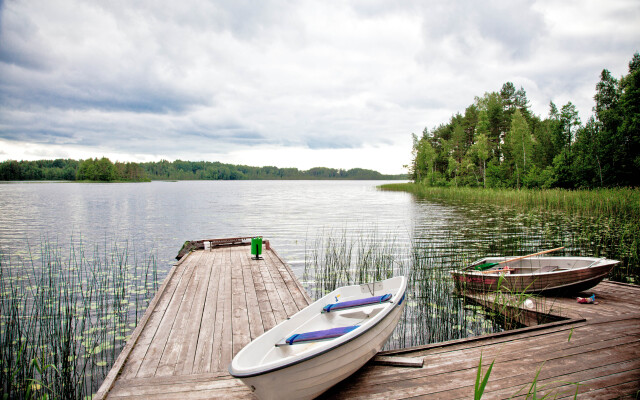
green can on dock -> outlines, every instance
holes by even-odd
[[[255,256],[255,258],[258,258],[262,252],[262,237],[255,237],[251,239],[251,254]]]

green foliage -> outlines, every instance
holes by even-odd
[[[475,383],[474,388],[474,400],[480,400],[483,394],[495,362],[494,358],[483,377],[482,374],[482,354],[481,354],[477,370],[477,374]]]
[[[0,163],[0,180],[5,181],[34,180],[75,180],[76,174],[78,168],[79,162],[74,160],[69,160],[57,159],[55,160],[21,161],[9,160]]]
[[[104,157],[100,159],[89,159],[81,161],[77,174],[77,180],[84,181],[84,180],[105,182],[116,181],[147,181],[146,173],[142,167],[136,163],[121,163],[117,162],[114,164],[107,158]]]
[[[604,68],[600,81],[596,86],[594,114],[584,126],[581,122],[576,107],[570,102],[560,107],[551,102],[548,118],[543,119],[531,113],[524,88],[517,90],[512,82],[505,83],[499,92],[486,93],[466,109],[464,116],[456,113],[449,122],[431,130],[429,135],[426,127],[421,138],[414,135],[413,162],[409,167],[411,180],[435,186],[480,186],[492,188],[512,187],[545,188],[590,188],[628,186],[640,187],[640,54],[636,53],[629,64],[629,74],[617,80]]]
[[[155,180],[287,180],[310,180],[341,179],[366,180],[401,179],[406,179],[406,175],[383,175],[376,171],[358,168],[348,170],[318,167],[303,171],[293,168],[280,168],[272,166],[257,167],[201,161],[195,162],[178,160],[171,162],[164,160],[158,162],[150,162],[141,164],[149,178]]]
[[[338,179],[361,180],[386,180],[407,179],[407,175],[384,175],[376,171],[358,168],[348,170],[317,167],[304,172],[296,168],[256,167],[200,161],[196,162],[177,160],[173,162],[165,161],[141,163],[129,162],[123,163],[119,162],[113,163],[106,157],[78,161],[72,160],[6,161],[0,163],[0,180],[8,181],[27,180],[70,180],[107,182],[116,181],[142,182],[152,180],[234,180],[248,179],[257,180],[276,180],[289,179],[293,180]]]

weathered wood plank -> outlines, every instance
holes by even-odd
[[[192,373],[203,373],[212,371],[212,358],[214,335],[214,331],[220,328],[216,323],[216,312],[218,305],[218,294],[221,272],[220,264],[215,262],[221,258],[218,252],[211,252],[214,256],[207,262],[209,263],[205,266],[211,270],[211,275],[208,285],[201,325],[201,331],[198,340],[193,369]]]
[[[246,292],[244,282],[243,271],[241,257],[246,256],[247,253],[242,254],[236,249],[231,249],[231,256],[232,302],[232,356],[236,354],[245,346],[250,342],[250,334],[249,311],[247,305]]]
[[[350,379],[350,384],[354,386],[365,385],[370,381],[375,385],[387,385],[399,380],[408,380],[425,376],[433,376],[448,373],[459,370],[475,369],[482,353],[485,363],[491,354],[487,355],[487,350],[499,349],[499,353],[495,358],[497,363],[503,363],[515,361],[522,363],[532,363],[551,360],[551,354],[554,358],[567,357],[594,349],[623,345],[636,342],[637,338],[620,332],[618,336],[614,337],[607,335],[594,335],[586,328],[583,335],[577,331],[573,334],[571,342],[567,342],[567,335],[559,333],[551,334],[547,337],[539,337],[515,339],[509,342],[482,347],[462,348],[452,352],[428,354],[424,356],[426,368],[422,370],[405,371],[400,369],[365,368]],[[526,356],[530,354],[534,356]]]
[[[226,248],[224,254],[224,272],[222,277],[225,283],[225,289],[222,300],[223,306],[222,333],[222,338],[217,368],[218,371],[226,370],[232,359],[233,339],[232,312],[232,275],[231,270],[233,266],[231,263],[231,248]]]
[[[142,331],[136,345],[123,369],[122,376],[128,378],[136,376],[148,352],[153,339],[155,337],[167,311],[172,298],[176,295],[176,291],[186,271],[191,270],[196,263],[199,256],[192,253],[184,257],[179,265],[179,269],[172,275],[168,276],[167,287],[162,293],[158,293],[153,299],[158,299],[156,306],[148,309],[151,313],[150,317],[148,322]]]
[[[197,335],[197,330],[199,330],[199,323],[196,325],[189,321],[196,322],[201,316],[201,311],[198,312],[199,306],[196,302],[198,292],[202,285],[203,278],[206,273],[205,269],[198,265],[193,268],[193,272],[189,281],[185,292],[181,300],[179,308],[172,325],[168,340],[155,373],[156,376],[166,376],[183,374],[178,368],[177,364],[184,347],[188,345],[187,338],[192,334]],[[200,264],[205,257],[205,253],[201,253]]]
[[[422,368],[424,365],[424,358],[416,357],[410,357],[388,356],[375,356],[370,362],[376,365],[381,365],[397,367],[401,367]]]
[[[219,270],[219,274],[217,296],[214,301],[217,303],[215,315],[215,319],[211,355],[210,366],[211,364],[210,372],[214,372],[221,371],[220,364],[223,331],[224,315],[224,306],[225,292],[228,288],[226,284],[227,263],[226,259],[227,255],[226,249],[218,249],[219,255],[216,259],[216,264]]]
[[[366,398],[377,399],[406,398],[415,396],[439,398],[457,398],[473,396],[473,387],[477,370],[477,359],[475,365],[471,364],[464,368],[417,376],[407,379],[389,382],[366,385],[347,386],[349,382],[339,385],[346,390],[331,391],[326,398]],[[532,382],[541,361],[522,360],[502,361],[497,357],[483,398],[493,398],[489,393],[507,388],[514,390],[508,395],[496,398],[504,398],[516,393],[519,388]],[[539,381],[553,380],[572,371],[579,371],[583,373],[597,373],[597,368],[611,364],[611,352],[606,349],[599,349],[591,352],[577,354],[576,357],[559,357],[553,362],[547,360],[542,369]],[[495,354],[486,354],[483,358],[483,370],[485,371],[494,358]],[[621,362],[636,358],[633,353],[621,355]],[[425,358],[425,363],[428,367],[429,360]],[[640,347],[640,342],[633,349]],[[416,375],[411,372],[407,375]]]
[[[284,305],[281,300],[276,286],[271,276],[269,269],[268,264],[263,261],[257,261],[264,285],[275,319],[276,324],[282,321],[287,319],[288,316],[286,311]]]
[[[277,267],[275,266],[272,258],[267,256],[264,261],[271,280],[276,290],[279,300],[277,300],[283,307],[287,318],[290,317],[299,311],[297,306]]]
[[[305,294],[305,289],[296,283],[297,279],[292,274],[294,273],[272,252],[267,252],[265,257],[269,257],[271,265],[275,267],[288,290],[290,295],[294,302],[298,310],[300,310],[308,306],[310,302]]]
[[[260,265],[254,261],[250,263],[252,278],[253,276],[253,282],[256,292],[259,304],[259,309],[263,325],[264,331],[267,331],[276,325],[276,320],[266,288],[262,277]]]
[[[265,332],[261,314],[257,291],[252,274],[251,264],[251,260],[247,257],[240,255],[239,260],[242,271],[242,276],[246,298],[246,303],[248,312],[250,340],[253,340]]]
[[[137,375],[142,377],[155,375],[158,366],[161,358],[164,351],[177,315],[181,305],[182,299],[190,281],[194,270],[196,269],[196,264],[193,265],[189,264],[189,268],[187,268],[181,277],[170,301],[167,309],[162,319],[150,345],[145,355]],[[199,260],[202,254],[200,251],[193,256]]]
[[[184,324],[186,331],[184,338],[184,342],[180,349],[176,366],[172,375],[186,375],[191,374],[195,362],[195,358],[198,340],[203,330],[202,325],[206,302],[206,297],[208,292],[212,269],[208,266],[212,263],[212,259],[215,257],[215,253],[209,252],[204,252],[200,262],[197,286],[197,290],[193,299],[191,310]]]

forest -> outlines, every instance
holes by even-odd
[[[636,52],[629,63],[628,74],[616,79],[607,69],[603,70],[595,89],[593,113],[585,123],[581,122],[575,105],[570,102],[560,107],[550,101],[548,116],[544,119],[532,113],[525,90],[521,87],[517,90],[512,82],[505,83],[499,92],[486,93],[465,109],[464,114],[457,113],[446,123],[429,130],[425,128],[420,137],[413,134],[412,163],[409,167],[410,179],[428,186],[469,186],[503,188],[565,188],[640,187],[640,55]]]
[[[136,182],[154,180],[283,180],[343,179],[358,180],[382,180],[407,179],[407,175],[384,175],[376,171],[358,168],[348,170],[318,167],[303,171],[296,168],[279,168],[271,166],[258,167],[203,161],[165,161],[139,163],[131,162],[112,162],[107,157],[82,160],[61,159],[53,160],[23,161],[8,160],[0,163],[0,181],[53,180],[110,182],[115,181],[131,181]]]

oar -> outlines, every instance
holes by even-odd
[[[479,271],[483,271],[493,267],[515,261],[534,256],[548,253],[564,249],[565,246],[553,249],[539,252],[519,257],[502,261],[497,263],[486,263],[480,264],[475,266],[475,270]]]

